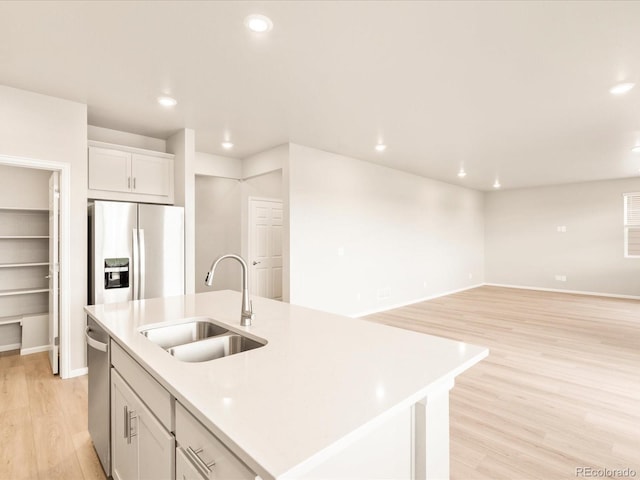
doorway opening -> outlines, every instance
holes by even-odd
[[[69,214],[70,166],[64,163],[0,155],[1,185],[0,196],[0,350],[20,349],[20,353],[24,355],[48,350],[52,374],[60,373],[62,378],[67,378],[69,371],[69,241]]]

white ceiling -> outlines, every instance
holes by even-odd
[[[444,181],[489,191],[497,174],[504,188],[637,176],[640,168],[640,155],[629,152],[640,138],[640,2],[326,2],[4,2],[0,2],[0,83],[88,104],[89,124],[163,138],[184,127],[196,130],[197,150],[241,158],[288,141],[371,161]],[[275,28],[267,36],[247,32],[242,23],[249,13],[261,13],[271,17]],[[621,80],[637,81],[639,85],[624,97],[613,97],[607,90]],[[161,108],[155,98],[166,90],[180,101],[172,111]],[[227,133],[235,145],[230,154],[219,146]],[[373,149],[379,138],[389,145],[383,154]],[[455,176],[462,163],[468,175],[462,180]]]

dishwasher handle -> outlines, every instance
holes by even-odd
[[[85,329],[85,337],[87,345],[93,348],[102,352],[108,352],[108,344],[99,341],[95,339],[90,336],[91,329],[88,325]]]

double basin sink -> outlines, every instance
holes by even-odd
[[[163,326],[155,326],[144,329],[139,332],[152,342],[164,349],[176,359],[186,362],[202,362],[216,359],[258,348],[268,343],[264,340],[259,341],[232,331],[214,322],[210,319],[201,317],[182,323]]]

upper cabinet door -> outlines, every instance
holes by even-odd
[[[132,193],[165,196],[170,195],[170,183],[171,179],[170,172],[171,163],[164,158],[133,153],[132,156],[131,172],[132,178]]]
[[[117,192],[131,192],[131,153],[117,150],[89,147],[89,189]]]

